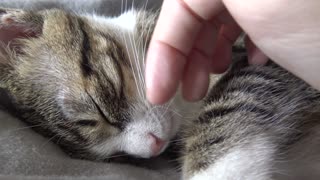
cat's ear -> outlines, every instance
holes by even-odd
[[[34,12],[27,11],[15,9],[8,9],[0,8],[0,42],[5,45],[7,45],[14,41],[15,39],[22,38],[27,38],[39,36],[42,33],[43,19],[41,15]]]
[[[34,12],[20,10],[14,9],[8,9],[0,8],[0,85],[7,73],[13,68],[12,63],[12,58],[14,54],[18,54],[20,51],[21,44],[15,40],[20,39],[24,39],[36,37],[42,34],[43,19],[41,15]]]
[[[21,44],[15,40],[23,38],[30,38],[39,36],[42,32],[43,21],[43,17],[39,14],[35,12],[19,10],[17,9],[12,9],[0,8],[0,69],[3,73],[10,65],[11,56],[12,52],[19,53],[20,48]]]

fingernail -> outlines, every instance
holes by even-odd
[[[193,85],[192,87],[188,87],[190,88],[184,92],[183,95],[186,100],[190,102],[195,102],[201,100],[206,94],[208,87],[207,85],[209,80],[209,76],[205,74],[198,74],[194,76]]]
[[[208,88],[209,80],[209,72],[210,64],[209,60],[196,51],[193,51],[190,55],[186,71],[185,71],[183,83],[183,95],[186,100],[192,102],[198,101],[202,99],[206,94]]]
[[[232,47],[229,41],[223,36],[219,36],[217,41],[218,41],[214,51],[214,53],[211,65],[211,72],[217,74],[219,74],[225,72],[228,68],[231,63],[231,49]]]
[[[267,63],[268,61],[268,57],[260,50],[256,48],[253,52],[249,57],[249,64],[256,65],[263,65]]]

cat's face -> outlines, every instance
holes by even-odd
[[[0,79],[4,86],[15,99],[24,119],[31,124],[40,125],[39,130],[76,157],[83,157],[93,159],[106,159],[116,153],[123,152],[140,157],[149,157],[158,155],[164,150],[170,140],[177,132],[179,125],[179,121],[168,105],[156,107],[149,104],[146,100],[144,93],[144,55],[148,39],[153,27],[155,16],[141,12],[129,12],[117,18],[110,18],[88,15],[74,15],[58,10],[31,12],[2,10],[0,34],[1,41],[9,45],[8,52],[3,54],[0,65],[0,69],[5,72],[5,76]],[[14,41],[22,37],[24,40]]]

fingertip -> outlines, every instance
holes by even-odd
[[[219,56],[215,57],[215,59],[219,59],[219,61],[215,61],[215,64],[214,62],[211,68],[211,73],[217,74],[221,74],[225,72],[228,68],[231,63],[231,58],[232,57],[228,58],[217,57]]]
[[[216,74],[220,74],[225,72],[228,68],[231,63],[231,55],[232,47],[231,45],[227,43],[222,41],[223,40],[218,40],[217,46],[216,46],[214,55],[213,56],[211,67],[211,72]]]
[[[206,85],[202,85],[204,86],[197,86],[197,87],[196,91],[189,90],[188,91],[186,87],[183,88],[182,93],[184,99],[190,102],[195,102],[199,101],[204,98],[207,92],[208,86]],[[198,78],[202,80],[202,82],[203,84],[206,80],[203,78]],[[205,78],[208,79],[210,78]],[[195,80],[194,82],[196,82]]]
[[[249,64],[256,65],[264,65],[268,62],[268,58],[262,51],[257,48],[256,49],[251,55],[250,55],[248,60]]]
[[[182,93],[184,98],[188,101],[193,102],[201,100],[206,94],[208,89],[209,83],[209,63],[208,59],[201,54],[196,51],[193,51],[190,56],[186,70],[184,74],[183,82],[182,87]]]
[[[155,41],[150,45],[147,56],[146,70],[145,74],[146,84],[146,96],[149,102],[153,104],[162,104],[168,101],[174,95],[177,90],[179,83],[182,78],[183,71],[185,64],[186,59],[184,55],[175,49],[167,45],[160,42]]]
[[[248,36],[246,36],[245,40],[246,50],[247,48],[248,60],[249,64],[256,65],[263,65],[267,63],[268,61],[268,57],[258,48],[255,45]]]
[[[233,23],[234,24],[226,25],[222,26],[221,30],[220,30],[219,34],[215,48],[213,57],[212,64],[211,72],[219,74],[225,72],[228,68],[231,63],[232,55],[231,56],[232,51],[232,47],[234,43],[241,33],[241,29],[238,25]]]
[[[177,86],[175,86],[168,89],[161,89],[161,87],[156,87],[156,89],[150,89],[147,88],[146,96],[148,101],[152,104],[155,105],[159,105],[164,104],[172,98],[170,97],[173,97],[177,89]]]

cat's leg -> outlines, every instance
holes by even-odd
[[[320,125],[315,125],[308,129],[306,134],[298,141],[284,154],[282,154],[282,160],[278,161],[275,167],[278,169],[281,169],[281,173],[274,174],[273,179],[276,180],[319,180],[320,178],[320,136]]]
[[[199,133],[201,134],[188,137],[186,141],[185,154],[183,158],[183,180],[266,180],[271,179],[272,172],[275,172],[274,165],[276,146],[267,136],[262,135],[243,139],[239,141],[234,141],[235,139],[224,136],[223,133],[212,136]],[[196,130],[199,132],[212,131],[204,127]]]
[[[250,121],[251,117],[247,115],[242,120],[238,115],[234,114],[224,119],[215,118],[213,122],[203,120],[195,121],[186,134],[184,141],[184,156],[182,156],[183,162],[183,180],[272,180],[289,180],[312,179],[319,179],[320,157],[319,153],[320,147],[320,138],[319,113],[314,112],[311,116],[304,115],[303,118],[295,118],[298,114],[287,118],[268,121],[268,125],[262,123],[257,124]],[[295,126],[300,122],[300,126]]]
[[[208,179],[219,180],[256,180],[278,179],[275,177],[290,177],[288,174],[298,172],[290,167],[290,162],[295,162],[304,165],[298,161],[293,161],[298,152],[303,152],[302,149],[293,151],[304,138],[311,137],[311,129],[319,125],[320,113],[320,97],[319,92],[309,87],[309,86],[278,66],[271,64],[264,66],[247,66],[239,61],[233,67],[214,87],[209,94],[202,112],[198,119],[194,120],[186,130],[184,139],[183,174],[184,180],[204,180]],[[302,147],[315,149],[309,143],[305,143]],[[305,174],[303,169],[299,174]],[[292,175],[289,179],[295,179]]]

